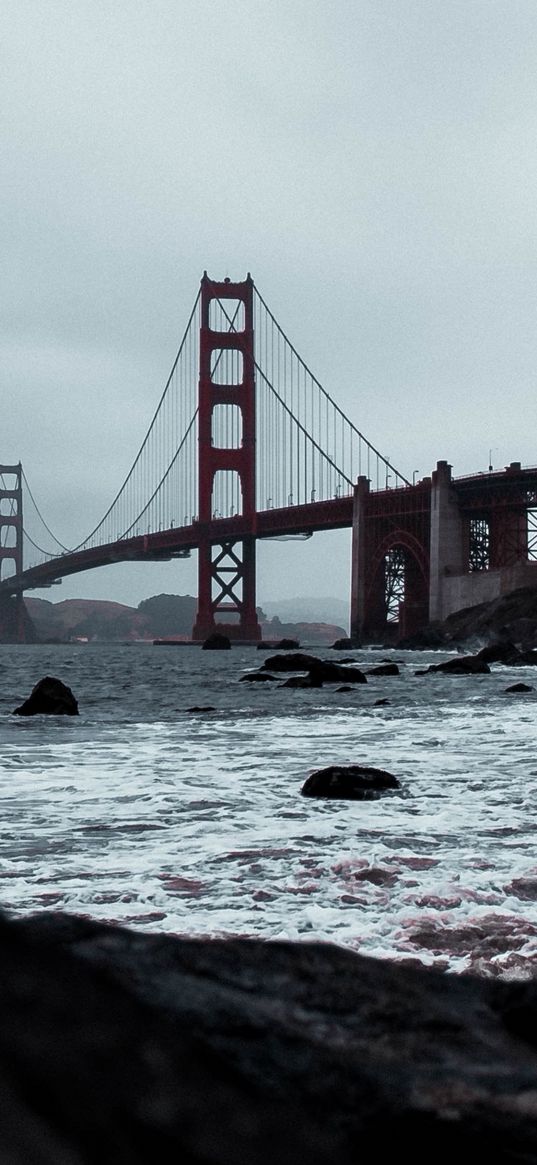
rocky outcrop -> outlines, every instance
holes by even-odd
[[[400,784],[396,777],[386,771],[367,766],[357,765],[340,766],[334,765],[314,772],[307,778],[301,790],[302,795],[309,797],[330,798],[340,798],[354,800],[369,800],[378,799],[386,790],[399,788]]]
[[[46,676],[35,685],[29,697],[18,707],[14,711],[14,715],[27,716],[42,714],[53,715],[78,715],[79,713],[77,701],[70,688],[61,681],[53,677]]]
[[[537,648],[537,587],[527,587],[517,589],[494,600],[455,612],[442,622],[432,624],[417,634],[400,641],[398,646],[410,648],[434,648],[454,644],[489,644],[493,646],[514,645],[520,650],[527,651]]]
[[[489,982],[367,959],[334,946],[245,940],[190,940],[130,932],[71,917],[42,914],[32,920],[0,923],[0,1086],[2,1094],[2,1159],[15,1165],[144,1165],[182,1161],[187,1165],[303,1165],[356,1165],[367,1152],[381,1162],[409,1159],[416,1165],[428,1165],[439,1158],[507,1165],[536,1161],[537,984]]]

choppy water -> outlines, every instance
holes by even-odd
[[[245,671],[259,668],[265,656],[251,648],[209,653],[193,648],[134,646],[0,647],[0,906],[17,914],[56,909],[152,930],[183,934],[232,934],[337,942],[368,955],[493,975],[533,975],[537,966],[537,692],[522,696],[506,695],[505,688],[515,681],[537,682],[537,669],[493,667],[492,676],[416,678],[414,671],[437,656],[424,653],[389,653],[401,661],[401,677],[375,678],[345,694],[332,685],[309,691],[238,682]],[[332,763],[365,763],[388,769],[401,780],[402,789],[375,802],[315,801],[300,797],[301,784],[312,769]],[[71,686],[81,705],[79,718],[18,718],[10,714],[43,674],[56,675]],[[377,665],[385,651],[352,653],[364,667]],[[192,705],[213,705],[213,713],[187,712]],[[315,652],[333,660],[335,652]],[[384,696],[390,705],[374,706]]]

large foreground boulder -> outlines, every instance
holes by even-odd
[[[354,800],[369,800],[378,799],[386,790],[399,788],[400,784],[396,777],[386,771],[367,766],[357,765],[338,766],[334,765],[314,772],[307,778],[301,790],[302,795],[309,797],[328,798],[338,798]]]
[[[78,703],[70,688],[57,678],[46,676],[41,679],[34,687],[29,697],[18,707],[14,711],[15,715],[28,716],[40,714],[59,715],[79,715]]]
[[[515,1165],[537,1161],[537,983],[491,982],[394,965],[326,945],[246,940],[189,940],[130,932],[71,917],[46,914],[23,922],[0,922],[0,1085],[2,1101],[1,1160],[12,1165],[175,1165],[179,1160],[187,1165],[357,1165],[372,1154],[377,1162],[409,1160],[416,1165],[441,1159]]]

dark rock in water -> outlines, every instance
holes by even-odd
[[[387,662],[367,671],[367,676],[396,676],[400,675],[400,670],[397,664],[392,662]]]
[[[202,645],[202,650],[226,650],[231,648],[231,642],[228,637],[220,633],[215,632],[206,639]]]
[[[189,713],[193,713],[212,712],[216,710],[214,706],[193,706],[185,710]]]
[[[521,682],[512,685],[505,689],[506,693],[525,693],[534,691],[535,689],[530,685]]]
[[[311,673],[305,676],[292,676],[279,686],[281,687],[298,688],[318,688],[322,687],[322,680]]]
[[[537,666],[537,650],[531,650],[523,651],[519,652],[518,657],[514,660],[512,662],[517,665],[530,665]]]
[[[407,1159],[414,1165],[427,1165],[439,1159],[495,1165],[529,1165],[537,1160],[535,1081],[537,1074],[537,984],[452,975],[361,956],[332,944],[190,939],[131,931],[43,911],[33,918],[0,923],[0,1070],[2,1097],[2,1161],[11,1165],[158,1165],[277,1165],[353,1165],[371,1155],[382,1165]]]
[[[355,800],[370,800],[379,798],[386,789],[400,788],[400,784],[396,777],[386,771],[366,766],[356,765],[340,766],[334,765],[314,772],[306,780],[301,791],[304,796],[324,798],[339,798]]]
[[[454,675],[459,675],[490,674],[490,668],[488,664],[477,655],[472,656],[458,656],[454,658],[435,665],[430,665],[427,671],[428,673],[435,672]]]
[[[367,683],[366,675],[359,668],[326,661],[317,660],[314,664],[310,666],[310,676],[314,676],[324,682],[330,683],[339,682],[354,684],[357,683]]]
[[[349,637],[345,637],[336,640],[333,644],[332,647],[333,650],[341,650],[354,649],[360,647],[360,645],[356,640]]]
[[[250,673],[246,674],[240,678],[239,682],[277,682],[276,677],[262,672]]]
[[[386,698],[380,698],[375,701],[374,702],[373,706],[375,707],[382,706],[386,706],[390,704],[390,701]]]
[[[41,714],[60,715],[79,715],[78,703],[70,688],[57,678],[46,676],[35,685],[30,695],[19,707],[14,710],[14,714],[26,716]]]
[[[322,682],[367,683],[365,674],[358,668],[319,659],[319,658],[300,653],[287,656],[277,656],[271,657],[262,665],[262,669],[268,669],[272,671],[308,671],[312,679],[312,686],[319,686]]]
[[[300,646],[299,640],[294,639],[290,638],[283,638],[274,645],[276,649],[281,650],[297,650]]]
[[[262,665],[262,669],[273,671],[306,671],[313,665],[321,661],[313,656],[301,652],[287,655],[277,655],[266,659]]]
[[[497,662],[510,665],[519,661],[520,652],[513,643],[507,641],[488,644],[476,653],[476,657],[487,663],[492,663]]]
[[[336,689],[336,693],[346,693],[351,692],[355,689],[350,685],[342,685]]]

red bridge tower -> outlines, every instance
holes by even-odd
[[[0,581],[22,572],[23,566],[22,465],[19,463],[15,465],[0,465]],[[35,632],[25,608],[22,592],[0,597],[0,642],[6,643],[31,642],[35,641]],[[11,563],[11,569],[5,569]]]
[[[192,638],[199,640],[218,630],[243,641],[257,641],[262,638],[256,612],[255,564],[256,488],[255,364],[253,320],[253,282],[250,276],[243,282],[212,282],[205,273],[201,283],[201,315],[199,361],[198,433],[199,501],[199,567],[198,610]],[[229,520],[225,536],[218,532],[219,522],[214,517],[214,476],[221,471],[238,474],[241,494],[240,536],[229,536]],[[215,445],[214,411],[216,406],[239,407],[242,438],[237,448]],[[242,369],[238,383],[222,383],[216,372],[221,356],[232,352],[234,366]],[[217,322],[229,320],[229,328],[216,331],[211,325],[211,301],[220,301],[222,309]],[[242,311],[228,311],[225,302],[234,301]],[[244,327],[235,327],[234,319],[239,313]],[[218,623],[218,616],[223,616],[223,623]]]

